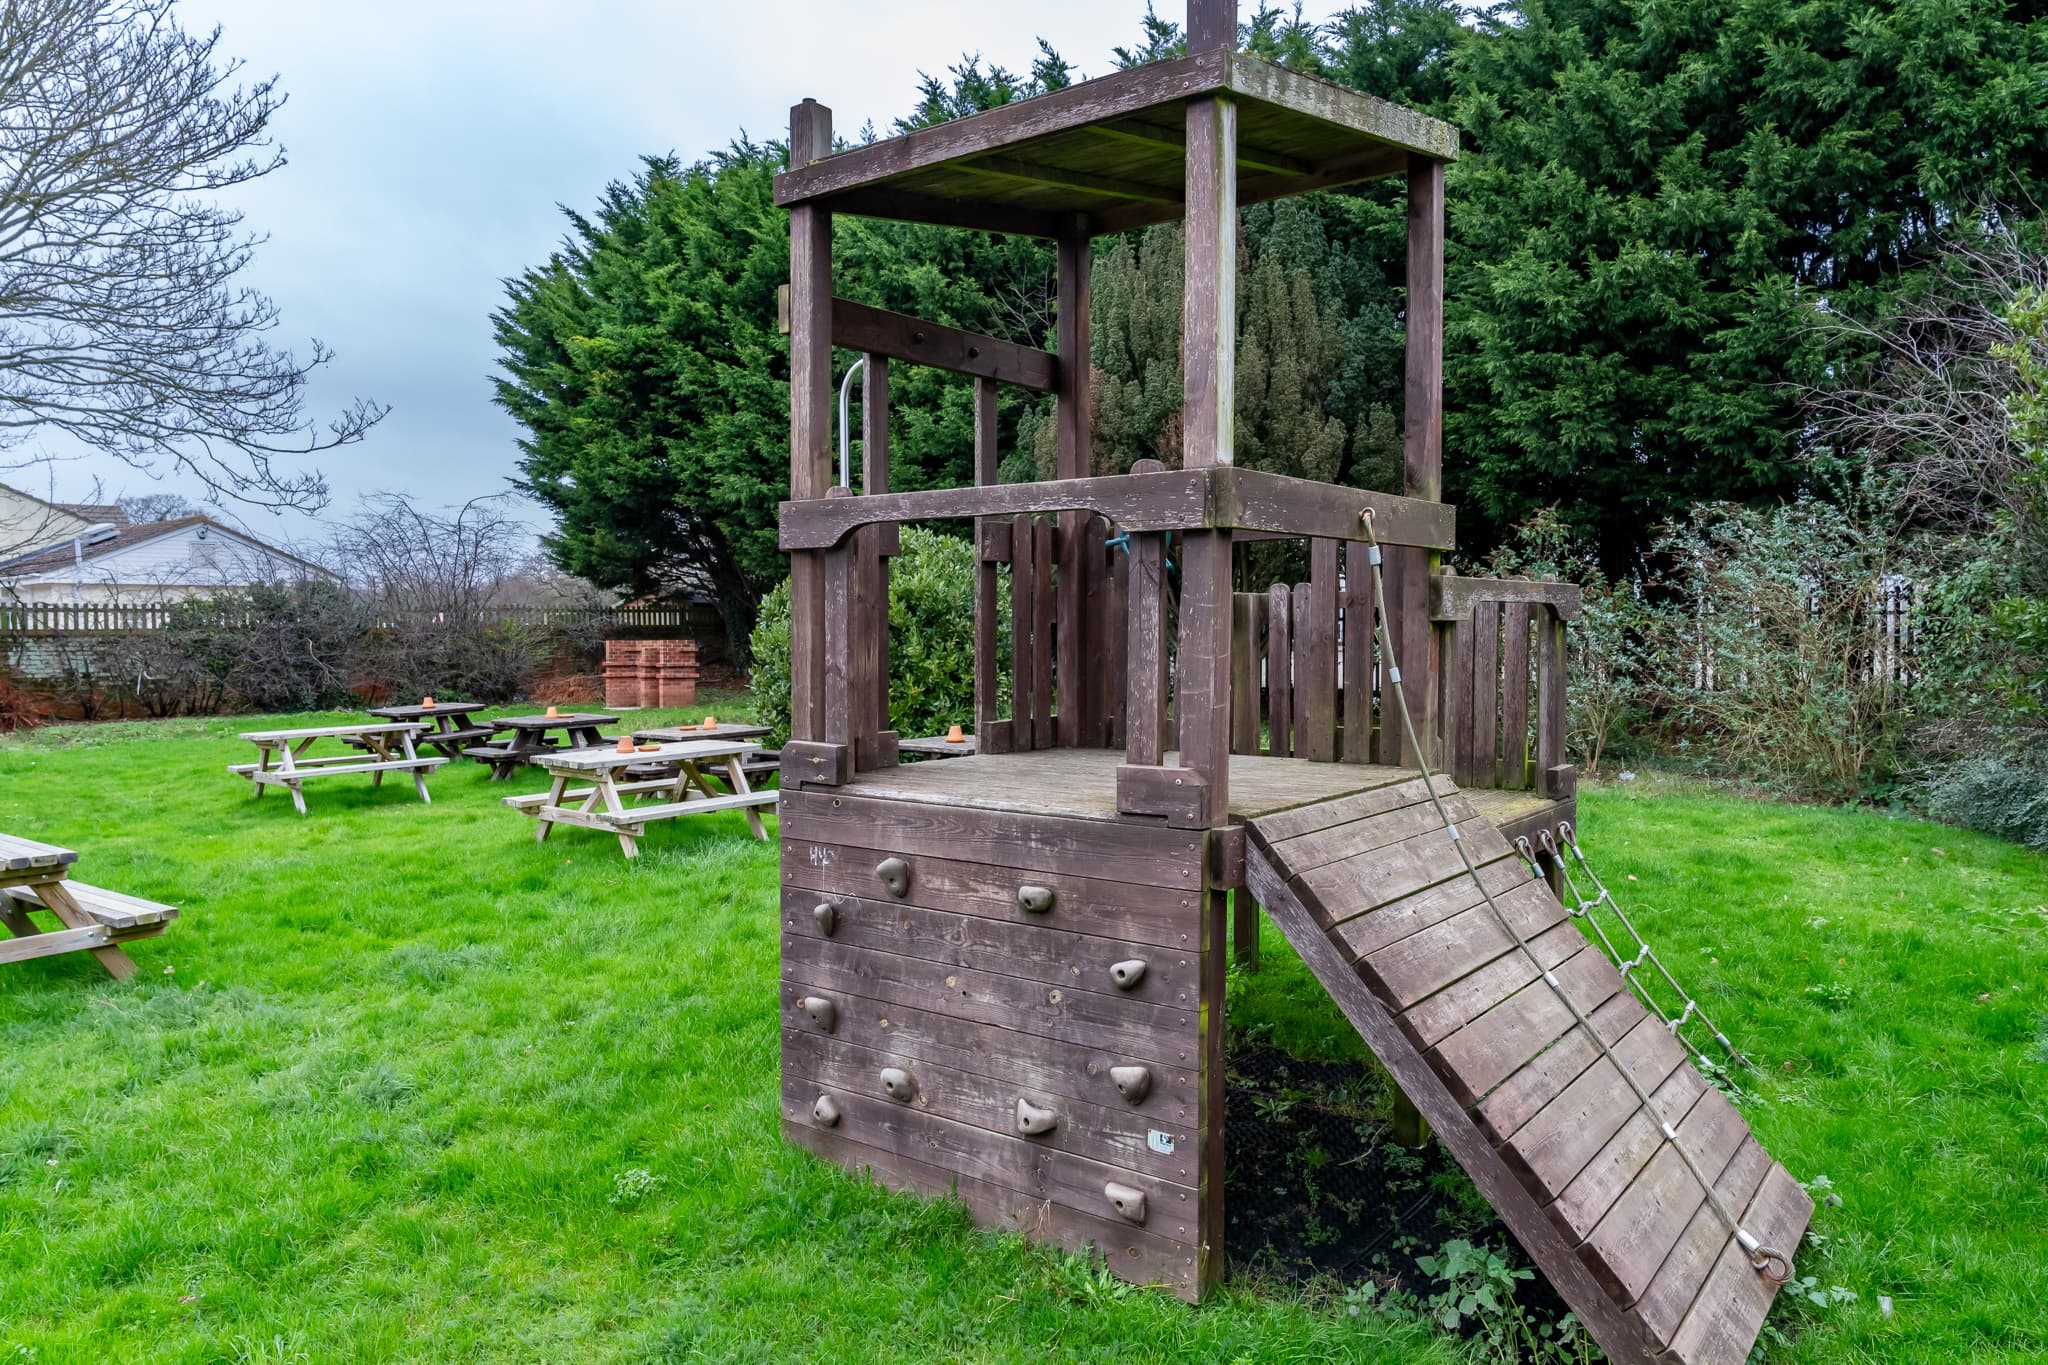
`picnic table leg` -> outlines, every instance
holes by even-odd
[[[374,762],[389,762],[391,757],[388,747],[388,743],[382,735],[366,735],[362,737],[367,755]],[[384,773],[381,769],[371,772],[373,788],[380,788]]]
[[[733,755],[726,759],[727,772],[734,794],[752,794],[752,789],[745,776],[741,755]],[[767,835],[758,807],[748,806],[741,809],[756,840],[766,841]]]
[[[623,819],[627,814],[618,794],[611,769],[600,769],[596,776],[596,782],[592,799],[601,796],[608,813]],[[624,855],[629,859],[638,858],[637,842],[634,837],[621,830],[618,836]]]
[[[269,745],[259,745],[259,772],[268,772],[273,752]],[[259,800],[264,794],[267,784],[256,777],[251,776],[252,785],[255,789],[255,799]]]
[[[545,843],[551,833],[554,821],[546,814],[547,810],[558,805],[568,784],[568,777],[564,774],[551,774],[551,783],[547,798],[537,810],[539,824],[535,839],[536,843]]]
[[[294,802],[297,812],[302,815],[308,814],[303,796],[301,780],[294,775],[296,771],[295,757],[303,755],[312,742],[309,738],[294,750],[288,743],[279,745],[280,772],[285,775],[285,782]]]
[[[416,791],[423,804],[432,804],[426,784],[424,770],[414,766],[410,771],[415,784]],[[411,731],[401,731],[399,735],[403,756],[410,761],[416,761],[418,757]]]
[[[45,906],[70,929],[85,929],[93,927],[98,923],[78,905],[60,880],[33,885],[35,893]],[[117,980],[127,980],[136,975],[139,968],[118,945],[111,945],[86,950]]]

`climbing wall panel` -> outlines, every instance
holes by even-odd
[[[1756,1270],[1693,1171],[1704,1173],[1745,1230],[1788,1256],[1803,1234],[1813,1205],[1794,1180],[1763,1151],[1734,1107],[1688,1061],[1682,1045],[1640,1005],[1614,964],[1581,934],[1547,885],[1447,781],[1436,782],[1478,873],[1474,879],[1421,779],[1251,820],[1246,865],[1252,891],[1613,1360],[1740,1365],[1756,1338],[1776,1285]]]
[[[1204,887],[1205,833],[839,793],[787,791],[781,796],[783,1128],[790,1141],[895,1188],[959,1196],[981,1221],[1076,1249],[1092,1245],[1122,1277],[1196,1298],[1220,1269],[1220,952],[1207,951],[1221,924],[1221,898]]]

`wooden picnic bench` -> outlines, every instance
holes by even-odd
[[[555,746],[570,750],[596,747],[609,742],[602,734],[600,727],[618,722],[618,716],[596,713],[570,713],[554,715],[531,715],[504,717],[490,723],[493,730],[505,733],[505,738],[495,743],[479,745],[463,750],[465,756],[490,764],[492,781],[506,780],[514,771],[542,754],[555,751]],[[566,743],[556,740],[549,731],[562,731]]]
[[[258,762],[228,765],[228,772],[251,780],[259,799],[267,786],[281,786],[289,790],[298,813],[307,813],[301,784],[309,778],[368,773],[374,786],[380,786],[385,772],[410,771],[421,802],[430,803],[424,774],[451,761],[444,757],[421,757],[414,748],[414,736],[427,727],[415,722],[386,722],[241,733],[239,737],[258,746]],[[304,756],[315,743],[325,739],[356,745],[359,752],[309,758]]]
[[[78,951],[88,952],[116,979],[129,979],[139,970],[120,945],[132,940],[158,935],[179,912],[169,906],[70,880],[69,871],[79,855],[72,850],[0,833],[0,921],[14,937],[0,942],[0,964]],[[50,930],[32,921],[30,911],[48,911],[64,927]]]
[[[663,745],[651,752],[596,748],[542,753],[533,759],[551,778],[548,792],[504,798],[502,803],[539,819],[536,841],[545,841],[556,824],[569,824],[615,834],[627,858],[638,857],[637,841],[651,822],[730,809],[741,809],[755,838],[765,840],[766,830],[757,808],[776,803],[778,793],[751,789],[742,761],[755,746],[744,741],[699,741]],[[627,768],[649,761],[675,764],[674,774],[638,781],[619,781]],[[625,797],[665,796],[659,803],[626,807]],[[711,764],[731,789],[719,790],[702,769]],[[587,786],[571,789],[574,782],[588,782]]]
[[[771,728],[760,723],[718,723],[710,729],[688,724],[633,731],[633,737],[637,742],[668,743],[687,743],[712,740],[743,741],[763,738],[771,734]],[[779,773],[780,752],[772,749],[752,748],[742,758],[742,768],[750,783],[756,784]],[[642,764],[628,771],[628,776],[651,778],[660,775],[653,765]]]
[[[439,701],[432,705],[420,704],[391,705],[369,709],[368,714],[384,720],[419,723],[428,727],[416,740],[417,747],[433,747],[452,760],[463,755],[467,748],[492,736],[493,730],[486,724],[470,724],[463,719],[487,709],[485,703],[469,701]]]

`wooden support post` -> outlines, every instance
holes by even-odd
[[[1341,757],[1343,762],[1363,764],[1372,761],[1372,687],[1376,616],[1365,544],[1351,541],[1345,548],[1345,571],[1342,601],[1342,702],[1344,730]]]
[[[1011,737],[1016,751],[1027,751],[1040,747],[1035,732],[1038,689],[1047,683],[1036,675],[1035,619],[1038,542],[1032,516],[1020,513],[1010,521],[1011,573],[1010,595],[1012,650],[1011,687]]]
[[[1253,593],[1233,593],[1233,614],[1231,680],[1232,696],[1232,753],[1256,755],[1260,752],[1260,736],[1257,611],[1264,599]]]
[[[1269,751],[1272,757],[1284,757],[1293,753],[1293,652],[1292,637],[1294,622],[1291,593],[1286,584],[1275,583],[1268,590],[1266,662],[1269,726]]]
[[[1184,465],[1191,469],[1234,462],[1235,271],[1237,240],[1236,173],[1237,108],[1231,100],[1210,97],[1191,102],[1187,107],[1186,200],[1183,321],[1184,404],[1183,415]],[[1206,529],[1183,535],[1177,700],[1181,767],[1189,769],[1204,790],[1204,824],[1227,820],[1230,734],[1231,535]],[[1211,47],[1235,45],[1235,0],[1194,0],[1190,8],[1191,34],[1199,32]]]
[[[979,753],[1009,752],[1009,725],[999,720],[1000,690],[998,563],[990,543],[1004,523],[982,517],[976,523],[975,644],[974,660],[975,732]],[[976,486],[991,486],[997,478],[997,407],[994,381],[980,377],[975,381],[974,474]]]
[[[892,525],[872,525],[860,528],[853,537],[856,547],[855,620],[861,623],[854,640],[855,705],[859,717],[854,729],[856,771],[873,771],[896,766],[898,740],[890,725],[888,608],[889,598],[889,559],[900,543],[900,529]],[[863,368],[862,453],[862,496],[886,493],[889,487],[888,450],[889,361],[885,355],[868,354]]]
[[[1441,502],[1443,283],[1444,239],[1444,167],[1440,161],[1411,155],[1408,178],[1404,471],[1404,492],[1410,497]],[[1436,682],[1441,668],[1428,610],[1429,582],[1440,566],[1441,556],[1401,546],[1385,552],[1390,563],[1398,560],[1399,600],[1388,603],[1398,619],[1397,658],[1427,760],[1441,768],[1445,762]]]
[[[1566,660],[1563,635],[1564,625],[1554,610],[1547,607],[1539,609],[1536,625],[1538,651],[1536,772],[1539,794],[1558,800],[1571,793],[1563,788],[1574,783],[1567,775],[1566,741],[1567,727]]]
[[[1131,535],[1127,593],[1126,697],[1125,710],[1125,763],[1133,767],[1158,765],[1163,757],[1165,656],[1163,536],[1157,532]]]
[[[1257,900],[1246,888],[1239,887],[1232,894],[1232,959],[1242,969],[1254,972],[1258,970],[1260,955],[1260,910]]]
[[[1101,566],[1090,554],[1086,511],[1062,511],[1058,518],[1058,572],[1056,618],[1058,742],[1061,747],[1092,747],[1101,743],[1090,667],[1085,657],[1086,615]],[[1075,235],[1059,240],[1056,253],[1056,344],[1060,362],[1055,406],[1057,478],[1084,478],[1093,472],[1089,424],[1089,278],[1092,251],[1084,222]]]
[[[831,483],[831,366],[832,220],[830,210],[804,203],[791,210],[790,350],[791,354],[791,498],[799,500],[823,497]],[[822,554],[805,550],[791,555],[791,735],[798,741],[818,741],[824,734],[824,567]],[[829,155],[832,149],[832,111],[808,99],[790,111],[791,166],[800,167]]]
[[[1530,785],[1530,749],[1528,733],[1530,683],[1530,628],[1532,610],[1528,603],[1516,602],[1505,607],[1502,715],[1503,788],[1525,791]]]
[[[1311,574],[1307,597],[1306,629],[1297,636],[1305,663],[1303,689],[1304,758],[1327,763],[1336,759],[1337,716],[1336,711],[1337,669],[1338,541],[1318,537],[1311,542]]]

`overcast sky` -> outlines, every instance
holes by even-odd
[[[783,135],[789,105],[808,95],[829,106],[845,134],[871,119],[881,130],[912,105],[919,71],[941,72],[967,52],[1024,72],[1042,35],[1086,76],[1106,73],[1112,46],[1136,42],[1144,0],[1034,0],[1030,4],[935,0],[827,4],[811,0],[693,0],[575,5],[524,0],[370,0],[319,6],[263,0],[184,0],[179,9],[189,30],[223,25],[222,48],[259,76],[277,72],[290,99],[273,126],[290,164],[237,194],[249,228],[269,235],[249,274],[283,309],[277,342],[302,349],[316,337],[338,353],[314,383],[313,409],[327,415],[358,394],[391,405],[391,415],[360,444],[321,458],[341,511],[368,490],[398,489],[433,507],[504,488],[514,469],[516,428],[490,401],[493,362],[488,315],[503,300],[502,279],[544,259],[563,234],[558,204],[589,207],[607,181],[632,175],[641,154],[673,152],[694,160],[743,131],[762,139]],[[105,492],[200,491],[174,478],[159,486],[113,462],[76,461],[55,468],[55,493],[81,499],[98,477]],[[251,530],[287,539],[318,534],[305,518],[247,514]],[[25,472],[9,480],[45,493],[48,475]],[[1161,0],[1160,13],[1179,21],[1180,0]],[[1312,19],[1341,8],[1327,1],[1306,7]]]

